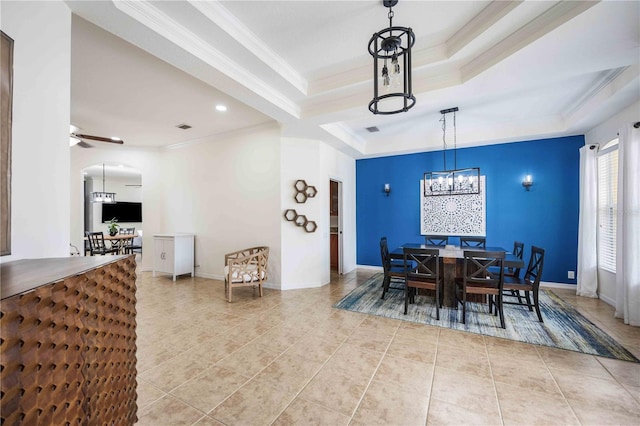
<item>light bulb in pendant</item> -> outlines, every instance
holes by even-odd
[[[385,63],[382,69],[382,72],[383,84],[386,88],[387,87],[390,85],[390,80],[387,66],[385,60]]]
[[[400,66],[398,62],[398,58],[397,53],[393,52],[395,53],[392,56],[391,65],[392,63],[392,70],[393,74],[400,74]]]

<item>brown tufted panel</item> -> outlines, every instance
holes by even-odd
[[[2,300],[0,307],[1,392],[0,397],[0,414],[3,425],[26,424],[30,425],[43,424],[49,425],[80,424],[101,425],[105,424],[130,425],[136,423],[136,357],[135,260],[133,255]]]

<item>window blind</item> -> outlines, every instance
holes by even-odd
[[[617,189],[618,167],[618,151],[617,148],[604,153],[598,157],[598,221],[599,225],[598,242],[598,263],[600,267],[611,272],[616,272],[616,238],[617,216]]]

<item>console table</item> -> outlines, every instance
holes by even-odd
[[[0,399],[1,424],[105,424],[132,425],[137,421],[136,388],[136,293],[135,255],[122,256],[76,257],[49,259],[20,260],[1,264],[0,338],[2,395]]]

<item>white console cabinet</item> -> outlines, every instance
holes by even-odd
[[[173,281],[175,281],[177,275],[190,273],[193,278],[194,274],[194,234],[178,233],[170,234],[158,234],[154,235],[154,249],[153,276],[155,277],[157,273],[165,273],[173,276]]]

